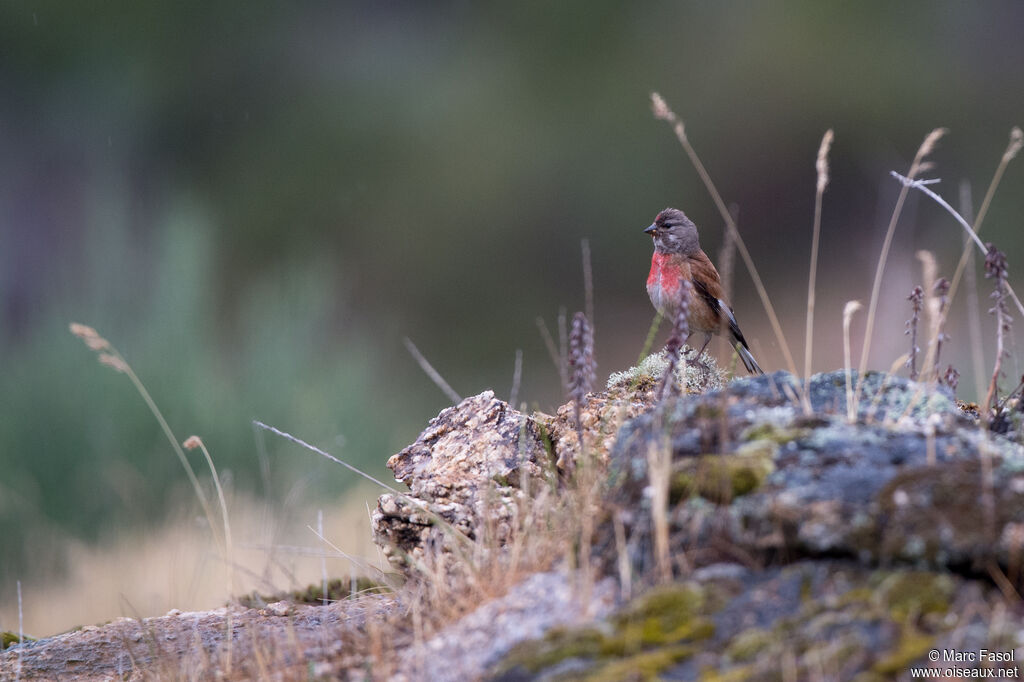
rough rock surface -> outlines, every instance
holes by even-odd
[[[489,670],[494,679],[705,679],[712,680],[831,679],[867,681],[901,678],[933,648],[975,652],[983,648],[1024,658],[1024,614],[1015,595],[1024,582],[1024,449],[1016,441],[984,430],[944,391],[882,373],[852,374],[849,389],[858,402],[847,412],[847,373],[818,374],[805,385],[782,372],[734,381],[720,390],[656,402],[651,377],[629,375],[583,405],[584,450],[607,466],[607,482],[592,556],[608,575],[627,579],[619,586],[641,594],[605,618],[574,627],[556,627],[532,641],[521,643]],[[500,464],[511,450],[535,453],[530,462],[542,472],[579,454],[570,404],[551,417],[493,408],[513,424],[529,423],[529,429],[505,429],[499,443],[484,439]],[[416,444],[419,468],[406,465],[407,450],[391,463],[413,490],[429,490],[422,504],[437,504],[455,486],[428,484],[462,450],[432,437]],[[655,559],[654,482],[667,488],[666,529],[674,583],[651,588],[664,579]],[[483,425],[458,414],[491,397],[484,393],[442,414],[454,443],[478,440],[475,432],[454,439],[462,424]],[[501,496],[516,487],[512,478],[478,474],[471,491],[478,496],[485,479]],[[974,661],[979,671],[1016,662]],[[496,650],[485,648],[475,660],[492,660]],[[482,516],[459,517],[470,530]],[[668,463],[652,480],[651,465]],[[540,440],[523,444],[524,433]]]
[[[669,476],[670,520],[674,554],[685,556],[695,566],[743,555],[772,556],[843,555],[883,565],[899,560],[917,565],[987,571],[992,561],[1007,567],[1020,553],[1024,520],[1024,450],[1019,444],[987,432],[962,415],[950,397],[907,380],[870,373],[863,383],[857,423],[846,420],[844,372],[814,376],[809,386],[810,416],[803,411],[797,383],[783,373],[736,381],[725,391],[670,402],[623,426],[612,454],[612,499],[630,531],[630,556],[640,574],[649,568],[651,535],[648,457],[652,449],[665,448],[672,459]]]
[[[614,603],[616,591],[610,579],[593,587],[584,601],[584,591],[560,570],[533,574],[509,591],[504,597],[485,603],[425,642],[423,646],[402,661],[400,670],[392,679],[396,682],[427,680],[435,682],[457,682],[479,678],[515,645],[523,641],[541,637],[555,627],[571,627],[606,616]]]
[[[541,413],[525,416],[487,391],[442,411],[414,443],[389,459],[387,464],[398,480],[409,487],[408,495],[382,494],[371,517],[375,539],[393,565],[403,570],[436,564],[437,555],[451,552],[463,539],[473,541],[485,530],[499,544],[508,537],[520,505],[538,486],[555,484],[560,472],[559,465],[574,459],[579,450],[572,405],[563,405],[554,417]],[[588,395],[580,414],[587,450],[605,459],[614,441],[620,424],[648,409],[652,396],[649,382],[631,394],[623,390]]]
[[[815,376],[805,385],[785,373],[736,380],[715,391],[658,401],[652,363],[612,380],[606,392],[586,396],[578,429],[570,404],[554,414],[521,414],[486,391],[442,412],[413,444],[388,463],[410,493],[382,495],[373,517],[374,535],[394,565],[412,579],[398,593],[349,599],[324,608],[277,604],[261,610],[239,608],[110,623],[0,652],[0,679],[206,678],[225,674],[274,679],[314,679],[687,680],[853,680],[860,682],[910,678],[910,666],[929,665],[932,649],[974,659],[940,659],[942,675],[981,677],[1002,669],[1021,677],[1024,649],[1024,453],[1017,431],[1003,436],[985,431],[946,392],[878,372],[849,378],[844,371]],[[582,461],[600,476],[588,526],[532,516],[542,492],[571,499]],[[555,527],[559,533],[548,566],[502,576],[506,555]],[[501,581],[503,597],[451,606],[459,580]],[[658,538],[667,543],[668,566],[656,559]],[[589,555],[591,575],[567,567]],[[422,612],[429,603],[450,615],[443,618]],[[858,400],[847,412],[848,389]],[[715,385],[699,379],[686,388]],[[465,561],[467,541],[475,563]],[[982,649],[1003,658],[982,658]]]
[[[573,628],[552,629],[542,638],[516,646],[504,660],[490,670],[490,679],[505,682],[532,680],[613,680],[636,679],[693,680],[853,680],[871,682],[909,678],[911,665],[952,668],[950,661],[929,662],[928,651],[1017,653],[1017,661],[981,660],[961,667],[1017,672],[1020,651],[1024,648],[1024,623],[1019,612],[1008,610],[1003,596],[979,583],[946,573],[898,569],[875,569],[847,561],[806,561],[758,570],[735,564],[717,564],[694,572],[689,580],[657,587],[623,606],[609,617]]]
[[[0,652],[0,680],[69,680],[246,679],[338,679],[349,668],[357,669],[365,663],[365,657],[351,656],[346,646],[376,613],[394,607],[391,597],[378,595],[366,598],[342,601],[328,606],[270,605],[263,610],[234,606],[196,613],[172,611],[164,616],[144,619],[122,618],[102,626],[89,626]]]
[[[510,522],[529,482],[540,482],[543,473],[540,464],[544,453],[540,425],[536,419],[522,415],[487,391],[441,412],[414,443],[389,459],[388,464],[397,479],[409,487],[409,495],[386,494],[380,497],[372,518],[375,538],[390,561],[398,567],[422,566],[433,549],[449,548],[458,542],[455,532],[472,541],[483,525],[477,522],[485,517],[499,542],[508,536]]]

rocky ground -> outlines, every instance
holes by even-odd
[[[414,443],[390,459],[389,466],[409,492],[384,494],[373,516],[374,534],[405,583],[384,594],[367,594],[323,607],[284,603],[116,622],[9,649],[0,656],[0,677],[28,679],[148,679],[154,677],[308,679],[872,680],[911,679],[910,666],[936,665],[946,675],[1021,677],[1018,663],[1024,655],[1024,612],[1019,599],[1024,541],[1024,450],[1012,436],[985,431],[946,391],[877,372],[848,380],[845,372],[817,375],[806,384],[783,372],[720,384],[718,372],[698,368],[682,377],[687,393],[658,401],[658,358],[611,379],[608,390],[587,396],[578,427],[570,404],[551,415],[521,413],[486,391],[440,413]]]

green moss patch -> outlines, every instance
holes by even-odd
[[[775,469],[773,458],[779,446],[768,441],[755,441],[745,445],[732,454],[711,454],[680,459],[675,462],[670,487],[670,500],[673,504],[694,496],[698,496],[719,503],[727,503],[738,497],[757,490]]]

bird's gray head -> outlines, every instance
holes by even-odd
[[[652,236],[656,252],[661,253],[691,255],[700,250],[696,225],[680,210],[673,208],[666,208],[657,215],[654,223],[643,231]]]

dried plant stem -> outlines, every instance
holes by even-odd
[[[432,366],[407,336],[404,340],[406,348],[427,375],[444,394],[455,404],[460,403],[462,399],[443,378],[437,370]]]
[[[775,335],[790,370],[795,376],[798,372],[793,357],[770,299],[754,263],[729,211],[706,169],[689,141],[683,124],[658,93],[651,93],[653,108],[656,117],[671,124],[679,141],[715,203],[751,276],[773,329]]]
[[[982,419],[989,419],[989,412],[996,394],[999,377],[1001,373],[1001,363],[1006,353],[1005,346],[1005,334],[1011,330],[1010,321],[1005,301],[1008,286],[1006,280],[1008,274],[1006,256],[988,243],[988,254],[986,258],[986,277],[995,279],[995,289],[992,295],[994,302],[991,312],[995,314],[997,322],[996,335],[996,355],[993,372],[982,412]]]
[[[860,301],[848,301],[845,306],[843,312],[844,361],[846,370],[846,395],[847,417],[850,424],[855,422],[858,407],[852,381],[851,373],[850,325],[854,313],[862,308]]]
[[[904,333],[910,335],[911,339],[911,343],[909,356],[907,363],[910,369],[910,373],[909,377],[912,381],[917,379],[916,358],[920,349],[917,344],[917,333],[923,298],[923,289],[919,286],[915,286],[908,298],[911,302],[912,312],[912,316],[907,322],[907,331]]]
[[[567,376],[562,374],[563,368],[560,358],[558,348],[554,339],[546,324],[545,320],[541,317],[537,317],[535,321],[550,357],[556,369],[560,372],[561,384],[564,388],[568,382]]]
[[[829,180],[828,156],[834,135],[833,130],[829,128],[822,139],[816,162],[817,177],[814,218],[808,286],[806,331],[805,336],[805,351],[804,378],[810,378],[812,364],[813,332],[816,294],[815,290],[819,249],[823,193]]]
[[[896,227],[910,188],[904,184],[900,191],[887,229],[873,283],[866,321],[865,334],[860,363],[860,368],[862,372],[868,365],[874,323],[883,274]],[[923,160],[933,149],[938,140],[945,134],[946,129],[940,128],[934,130],[927,136],[918,150],[908,172],[908,177],[913,178],[922,170]]]
[[[581,239],[581,249],[585,297],[585,307],[584,311],[593,331],[594,327],[594,291],[592,267],[591,252],[588,239]]]

